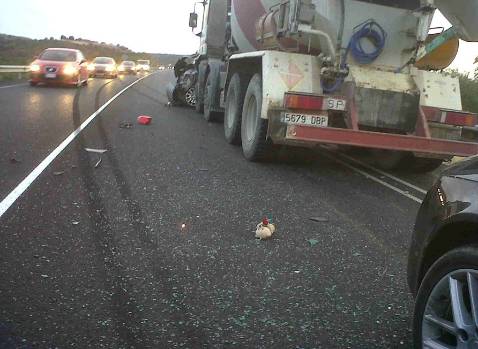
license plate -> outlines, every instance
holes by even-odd
[[[45,76],[47,78],[56,78],[56,73],[46,73]]]
[[[283,113],[282,118],[282,122],[288,124],[294,125],[298,125],[314,127],[328,127],[328,116],[322,115],[313,115],[294,113]]]
[[[342,99],[332,98],[326,98],[325,101],[325,105],[324,107],[329,110],[344,111],[346,110],[346,101]]]

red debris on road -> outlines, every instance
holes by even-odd
[[[144,125],[149,125],[151,123],[152,119],[152,118],[153,117],[149,116],[142,115],[137,118],[138,123]]]

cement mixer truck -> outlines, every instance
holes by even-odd
[[[367,148],[372,151],[381,167],[388,169],[403,167],[420,171],[429,171],[455,156],[469,156],[478,154],[478,118],[476,114],[462,110],[459,80],[442,72],[453,60],[457,53],[459,40],[478,41],[478,1],[468,0],[205,0],[196,4],[194,12],[190,14],[189,24],[200,38],[200,45],[196,58],[195,108],[208,121],[224,121],[224,132],[227,143],[241,145],[245,158],[251,161],[261,161],[279,146],[312,146],[322,144]],[[438,29],[430,33],[432,19],[437,8],[454,26],[448,30]]]

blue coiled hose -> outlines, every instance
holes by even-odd
[[[356,61],[361,64],[369,64],[376,60],[380,55],[385,47],[387,35],[386,31],[376,22],[371,19],[354,28],[354,33],[351,38],[342,58],[341,69],[345,69],[347,66],[346,60],[350,52]],[[322,80],[322,86],[325,93],[332,93],[338,90],[344,82],[344,78],[338,78],[332,85],[328,85]],[[362,47],[362,39],[366,39],[373,44],[375,50],[368,52]]]

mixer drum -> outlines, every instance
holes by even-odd
[[[258,19],[255,26],[256,28],[256,40],[261,50],[278,50],[292,52],[303,53],[320,54],[320,50],[307,46],[292,38],[288,37],[282,37],[278,32],[277,20],[278,16],[278,11],[272,11],[266,14],[265,14]]]
[[[456,37],[447,41],[442,45],[418,61],[415,65],[417,68],[425,70],[441,70],[446,68],[451,65],[458,53],[459,45],[459,39]],[[427,37],[426,43],[430,42],[440,34],[432,34]]]

